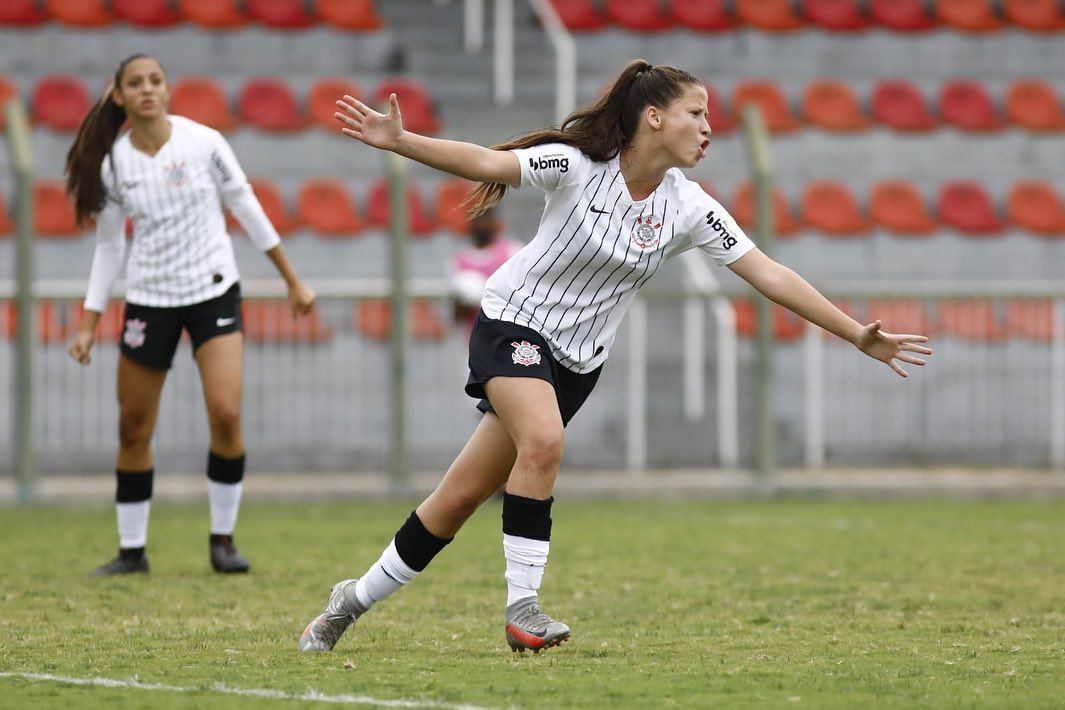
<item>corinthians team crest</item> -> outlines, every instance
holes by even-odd
[[[631,242],[642,249],[650,249],[656,247],[659,243],[660,234],[662,223],[652,215],[645,217],[641,217],[636,220],[631,236]]]
[[[541,363],[541,355],[539,352],[539,346],[532,344],[525,340],[519,342],[512,342],[511,344],[514,348],[512,355],[513,363],[528,366]]]
[[[147,324],[144,320],[138,319],[130,319],[125,321],[125,329],[123,335],[123,340],[126,345],[132,349],[140,348],[144,343],[146,338],[146,328]]]
[[[186,166],[184,162],[173,163],[166,168],[169,179],[174,184],[179,186],[186,182],[187,176]]]

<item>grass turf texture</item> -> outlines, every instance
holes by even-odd
[[[203,689],[192,693],[87,687],[0,677],[1,707],[308,707],[306,702],[224,696],[210,689],[215,685],[436,702],[494,707],[930,707],[1062,707],[1065,672],[1065,502],[840,502],[811,500],[700,502],[556,502],[553,547],[541,598],[549,612],[573,627],[571,642],[534,656],[511,654],[504,640],[502,618],[505,599],[498,502],[488,502],[419,580],[364,616],[330,654],[299,654],[295,642],[305,623],[319,612],[334,581],[363,573],[409,512],[410,504],[244,505],[236,541],[254,564],[249,576],[217,576],[208,571],[206,507],[156,504],[148,546],[153,572],[130,578],[89,579],[84,573],[114,553],[113,509],[0,508],[0,671],[121,679]]]

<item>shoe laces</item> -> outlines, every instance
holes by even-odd
[[[518,612],[510,622],[522,628],[535,631],[545,630],[554,620],[546,614],[540,605],[534,602]]]

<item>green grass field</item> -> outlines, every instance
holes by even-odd
[[[299,654],[294,645],[305,623],[320,611],[333,581],[362,574],[408,513],[410,503],[246,504],[237,540],[254,565],[248,576],[220,577],[208,571],[206,507],[156,503],[150,537],[151,574],[130,579],[92,579],[84,573],[114,553],[113,508],[2,508],[0,517],[0,708],[327,707],[312,692],[331,700],[391,707],[760,708],[972,707],[1065,708],[1065,502],[839,502],[811,500],[695,502],[561,502],[555,503],[554,545],[541,597],[548,611],[573,627],[573,641],[540,654],[512,655],[502,634],[505,593],[498,502],[489,502],[419,580],[367,614],[330,654]],[[54,678],[135,681],[154,687],[79,685]],[[236,695],[235,691],[276,691],[274,698]]]

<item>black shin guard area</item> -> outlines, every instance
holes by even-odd
[[[219,483],[228,484],[235,484],[241,482],[244,476],[245,462],[245,454],[235,458],[225,458],[211,451],[208,458],[207,471],[207,476],[209,480]]]
[[[453,538],[445,539],[434,536],[425,528],[415,512],[414,511],[397,532],[394,539],[397,552],[405,564],[415,571],[421,572],[429,563]]]
[[[503,528],[504,534],[536,540],[549,541],[551,532],[552,522],[550,515],[553,497],[546,500],[537,500],[504,493],[502,510]]]
[[[144,471],[128,471],[116,469],[116,494],[115,498],[117,503],[137,503],[152,499],[154,469],[148,469]]]

